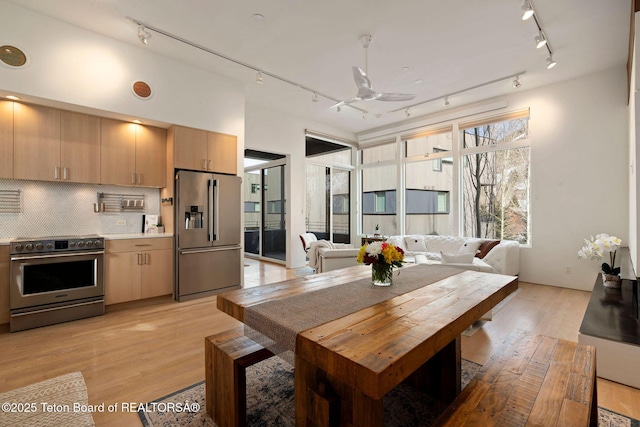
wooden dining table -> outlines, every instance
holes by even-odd
[[[446,403],[451,402],[461,392],[461,333],[518,287],[518,277],[456,269],[450,267],[419,264],[405,266],[394,273],[393,285],[385,289],[371,285],[371,268],[363,265],[293,279],[273,284],[233,291],[217,295],[217,307],[245,324],[245,330],[263,339],[264,345],[273,344],[273,353],[289,354],[294,365],[294,384],[296,425],[383,426],[383,397],[400,383],[410,384]]]

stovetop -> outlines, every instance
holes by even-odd
[[[62,236],[44,237],[20,238],[13,240],[10,244],[10,254],[16,254],[41,253],[56,252],[99,250],[104,250],[104,238],[97,235],[85,235],[81,236]]]

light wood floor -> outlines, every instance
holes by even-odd
[[[133,402],[144,403],[204,380],[204,337],[237,325],[237,321],[217,310],[214,297],[180,303],[174,302],[168,296],[140,302],[107,307],[107,315],[10,334],[7,325],[0,326],[0,393],[69,372],[81,371],[87,384],[90,404]],[[462,337],[462,357],[484,364],[492,351],[511,330],[518,328],[555,337],[576,341],[578,331],[590,294],[586,292],[529,284],[520,282],[521,291],[487,323],[471,337]],[[598,379],[599,405],[640,420],[640,390]],[[245,259],[245,286],[249,287],[294,278],[294,272],[279,265]],[[136,413],[94,413],[97,426],[141,425]]]

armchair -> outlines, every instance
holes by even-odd
[[[308,252],[309,266],[315,269],[319,273],[357,265],[357,256],[360,248],[355,248],[350,244],[335,243],[324,240],[320,240],[311,243],[310,248]]]

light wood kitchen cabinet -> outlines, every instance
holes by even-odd
[[[30,105],[19,103],[14,103],[14,178],[19,179],[48,180],[58,180],[60,175],[60,110],[46,107]]]
[[[236,175],[237,171],[237,137],[232,135],[224,134],[179,126],[173,126],[174,150],[174,167],[180,169],[187,169],[230,174]]]
[[[208,136],[206,131],[202,130],[178,126],[173,126],[174,150],[174,167],[180,169],[203,170],[207,170],[207,166]]]
[[[0,246],[0,324],[9,323],[10,318],[9,299],[10,260],[9,251],[9,246]]]
[[[14,103],[14,177],[18,179],[96,183],[100,183],[100,118],[89,115],[45,107]]]
[[[13,157],[14,145],[13,141],[14,135],[13,127],[14,115],[13,111],[14,107],[12,101],[0,100],[0,178],[13,178]]]
[[[165,187],[166,138],[166,130],[159,128],[155,128],[111,119],[101,118],[101,183],[105,184],[128,185],[136,185],[148,187]]]
[[[60,176],[63,181],[100,184],[100,118],[95,116],[67,111],[61,111],[60,167]]]
[[[174,279],[173,238],[151,238],[112,240],[106,240],[105,271],[105,301],[106,305],[165,295],[172,294]]]
[[[208,148],[210,167],[209,165],[209,170],[215,172],[236,175],[237,171],[237,137],[232,135],[218,133],[212,132],[208,132]]]

